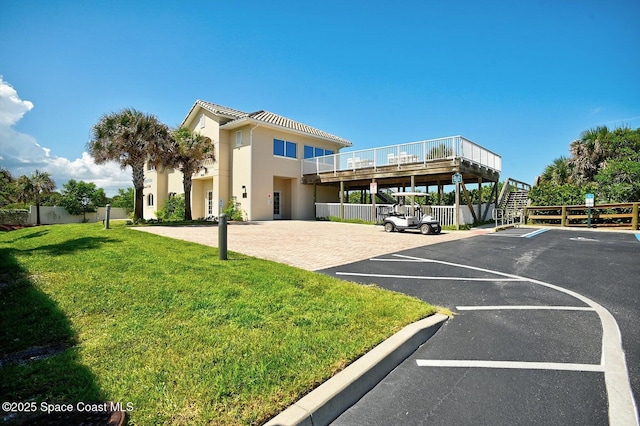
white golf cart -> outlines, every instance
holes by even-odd
[[[432,234],[439,234],[441,231],[441,226],[438,220],[429,215],[423,214],[422,209],[419,205],[414,202],[415,197],[424,196],[427,194],[415,192],[398,192],[390,194],[398,201],[394,205],[391,211],[387,212],[387,216],[385,216],[382,223],[386,232],[391,232],[396,231],[403,232],[408,229],[418,229],[423,235]]]

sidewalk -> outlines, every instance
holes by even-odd
[[[230,223],[228,227],[228,250],[260,258],[271,260],[308,270],[320,270],[398,251],[471,237],[490,230],[452,231],[444,231],[438,235],[422,235],[418,232],[388,233],[380,226],[318,221],[265,221],[263,222]],[[218,228],[214,226],[186,226],[182,227],[164,226],[145,226],[132,229],[215,247],[218,242]]]

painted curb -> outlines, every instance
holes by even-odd
[[[265,426],[323,426],[329,424],[361,398],[368,392],[421,345],[434,335],[448,317],[442,314],[435,314],[405,327],[395,334],[352,363],[343,370],[266,423]]]

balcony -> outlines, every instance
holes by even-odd
[[[461,136],[453,136],[444,138],[434,139],[356,151],[346,152],[325,156],[310,158],[302,161],[302,175],[315,175],[371,169],[376,172],[378,169],[391,170],[395,168],[400,169],[406,166],[418,166],[422,163],[426,169],[428,163],[444,160],[454,160],[458,159],[468,162],[473,165],[500,174],[502,157]]]

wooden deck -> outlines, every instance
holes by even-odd
[[[346,186],[350,189],[368,189],[371,182],[376,182],[379,188],[403,186],[436,186],[441,187],[452,183],[452,176],[457,173],[462,174],[463,183],[498,182],[501,168],[501,157],[487,149],[461,136],[452,136],[443,138],[433,139],[348,152],[342,152],[326,156],[310,158],[302,161],[302,183],[306,184]]]
[[[435,186],[451,184],[453,173],[462,173],[464,184],[499,182],[500,173],[496,171],[460,158],[455,159],[439,160],[406,164],[356,168],[348,170],[334,171],[302,175],[302,183],[307,184],[332,185],[338,185],[342,182],[347,185],[350,190],[368,189],[371,182],[376,181],[379,187],[411,186],[412,176],[415,186]]]

